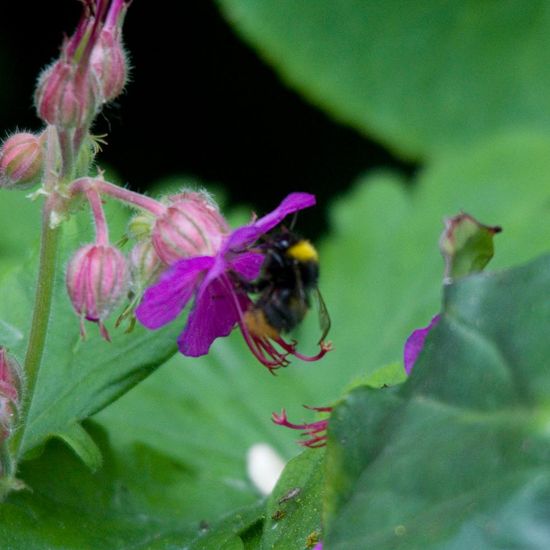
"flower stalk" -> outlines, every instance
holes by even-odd
[[[60,227],[51,227],[50,223],[51,213],[51,198],[44,203],[42,218],[42,227],[40,256],[36,290],[31,328],[24,363],[24,370],[26,378],[26,390],[24,398],[21,404],[20,419],[20,426],[25,426],[36,385],[43,355],[50,317],[55,278],[56,262],[59,245],[59,239],[61,231]],[[20,457],[21,449],[25,430],[18,428],[12,437],[9,444],[10,452],[13,460],[17,461]]]
[[[98,192],[109,196],[121,202],[149,212],[156,216],[160,216],[165,212],[166,208],[163,204],[156,200],[146,196],[118,186],[99,178],[82,177],[71,183],[70,188],[70,193],[73,197],[86,192],[88,188],[93,188]]]

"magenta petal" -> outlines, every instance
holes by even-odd
[[[156,329],[168,323],[177,317],[193,295],[204,271],[210,268],[214,261],[212,257],[203,256],[180,260],[171,266],[161,277],[159,282],[147,289],[135,314],[140,323],[150,329]]]
[[[281,222],[288,215],[295,212],[315,205],[316,200],[314,195],[306,193],[292,193],[286,197],[275,210],[263,217],[257,220],[253,225],[260,230],[262,234],[270,230]]]
[[[261,236],[282,222],[284,218],[293,213],[298,211],[315,205],[316,201],[315,196],[311,194],[298,192],[299,193],[292,193],[283,200],[275,210],[251,224],[240,228],[233,232],[225,245],[225,250],[233,249],[234,250],[242,249],[254,242]]]
[[[259,276],[262,265],[264,261],[264,254],[250,251],[237,255],[230,263],[231,269],[247,280],[254,280]]]
[[[195,357],[207,354],[212,343],[218,337],[227,336],[240,318],[232,295],[233,289],[229,289],[217,278],[205,288],[201,288],[201,291],[190,314],[184,331],[178,339],[178,346],[181,353],[187,356]]]
[[[434,316],[428,326],[414,330],[406,341],[404,348],[404,364],[406,373],[409,375],[413,368],[418,356],[422,350],[425,342],[425,340],[432,328],[437,324],[440,319],[440,314]]]

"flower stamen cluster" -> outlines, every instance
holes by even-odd
[[[303,432],[301,436],[308,439],[297,442],[302,446],[310,448],[316,448],[325,446],[327,439],[328,418],[321,420],[309,423],[296,424],[289,421],[285,409],[283,409],[280,415],[276,413],[272,413],[272,419],[275,424],[295,430],[299,430]],[[319,412],[327,413],[331,414],[333,407],[310,407],[306,406],[306,408]]]

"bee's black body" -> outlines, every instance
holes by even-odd
[[[271,237],[264,247],[265,258],[259,278],[252,285],[253,291],[259,293],[259,297],[249,311],[245,320],[252,333],[276,333],[292,331],[303,319],[310,306],[310,295],[312,290],[316,290],[319,274],[319,267],[317,253],[313,246],[307,241],[288,231],[284,231]]]

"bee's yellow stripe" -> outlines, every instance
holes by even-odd
[[[310,242],[306,240],[301,240],[295,244],[288,249],[287,254],[298,261],[303,262],[314,261],[318,261],[318,254],[316,250]]]

